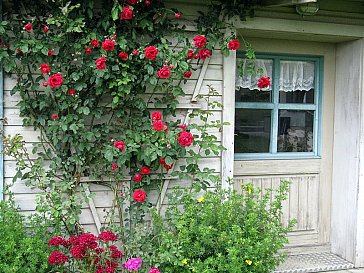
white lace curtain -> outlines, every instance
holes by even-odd
[[[279,89],[280,91],[289,92],[300,90],[303,91],[307,91],[314,88],[314,77],[315,73],[314,68],[314,63],[310,62],[298,61],[280,61],[280,70]],[[239,75],[239,71],[237,71],[236,80],[236,88],[242,87],[243,88],[247,88],[251,90],[255,89],[259,89],[257,86],[257,82],[261,75],[257,74],[258,75],[253,76],[246,72],[244,74],[243,76]],[[263,69],[263,76],[269,76],[272,80],[272,70],[273,64],[272,60],[256,59],[255,64],[257,69]],[[248,63],[252,60],[243,59],[243,66],[245,72]],[[270,88],[266,90],[271,90],[271,86]]]

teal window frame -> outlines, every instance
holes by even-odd
[[[234,156],[235,160],[246,160],[269,159],[298,159],[321,158],[321,153],[322,149],[321,145],[322,125],[322,108],[323,86],[323,70],[324,58],[323,56],[288,54],[278,54],[256,53],[256,59],[269,59],[273,61],[272,82],[272,101],[268,103],[266,102],[235,102],[235,109],[264,109],[272,111],[271,119],[270,146],[270,153],[235,153]],[[314,100],[314,104],[283,103],[279,103],[279,87],[280,65],[280,60],[285,61],[307,61],[314,62],[315,66],[315,79]],[[277,152],[278,124],[278,116],[279,110],[309,110],[314,111],[313,136],[313,152]],[[237,52],[237,60],[245,58],[245,52]]]

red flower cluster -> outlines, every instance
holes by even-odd
[[[160,112],[156,111],[154,111],[151,115],[152,120],[161,120],[162,118],[162,114]]]
[[[235,39],[234,40],[230,40],[228,44],[229,51],[230,50],[236,50],[240,47],[240,43],[239,40]]]
[[[62,252],[58,251],[53,251],[50,255],[48,259],[49,264],[57,265],[60,264],[64,264],[72,258],[78,261],[74,264],[80,265],[80,269],[85,263],[88,267],[92,264],[94,272],[98,272],[102,273],[109,272],[114,272],[118,265],[117,261],[118,261],[122,258],[123,254],[115,245],[108,245],[112,242],[117,241],[118,237],[111,231],[106,230],[101,232],[98,237],[92,234],[85,233],[78,236],[72,236],[67,240],[59,236],[54,237],[49,240],[48,245],[58,247],[64,247],[62,248],[71,254],[68,256]]]
[[[50,73],[51,70],[48,64],[41,64],[40,67],[42,74],[46,74]]]
[[[106,51],[110,51],[114,50],[115,44],[115,42],[109,39],[107,39],[103,42],[102,43],[102,48]]]
[[[63,78],[61,74],[59,73],[52,75],[48,78],[48,83],[51,88],[58,88],[62,83],[63,85]]]
[[[106,62],[106,58],[104,56],[100,58],[95,61],[95,64],[98,69],[103,70],[105,69]]]
[[[129,8],[131,7],[129,6],[125,6],[124,5],[123,10],[119,15],[120,19],[123,20],[132,20],[133,18],[133,10]]]
[[[211,54],[210,50],[206,49],[202,49],[198,51],[197,57],[203,60],[207,59],[205,58],[210,58]]]
[[[164,66],[164,67],[160,69],[157,73],[158,77],[164,79],[166,79],[170,77],[171,72],[168,66]]]
[[[202,48],[206,45],[207,41],[206,37],[202,35],[198,35],[193,38],[194,44],[194,46],[198,48]]]
[[[258,81],[258,85],[257,83],[258,88],[262,89],[267,88],[271,85],[270,78],[271,77],[261,77]]]
[[[126,150],[125,149],[125,146],[123,141],[115,141],[114,143],[114,147],[122,151]]]
[[[139,189],[135,191],[133,197],[133,198],[136,202],[140,203],[144,201],[146,197],[146,192],[140,189]]]
[[[194,139],[194,137],[190,132],[182,131],[184,132],[180,132],[179,135],[178,139],[177,139],[179,143],[182,147],[190,146],[192,143]]]
[[[156,57],[158,53],[158,49],[153,46],[147,46],[144,50],[145,54],[145,58],[153,60],[156,60]]]

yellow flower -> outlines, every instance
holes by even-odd
[[[252,190],[250,185],[248,185],[248,193],[251,194]]]
[[[252,263],[252,261],[250,260],[245,260],[245,262],[247,265],[251,265]]]
[[[204,197],[202,195],[201,197],[197,199],[197,203],[198,202],[200,203],[204,201]]]
[[[187,264],[187,259],[185,257],[182,261],[182,264],[185,265]]]

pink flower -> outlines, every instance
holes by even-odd
[[[240,43],[239,40],[235,39],[230,41],[229,40],[228,46],[229,50],[236,50],[240,47]]]
[[[46,24],[43,28],[43,32],[46,33],[49,31],[49,28]]]
[[[106,59],[104,56],[100,58],[95,61],[95,64],[98,69],[103,70],[105,69]]]
[[[40,65],[40,67],[42,74],[46,74],[50,73],[51,70],[48,64],[44,64],[44,63]]]
[[[118,239],[118,238],[113,232],[108,230],[105,230],[101,232],[98,236],[99,239],[105,242],[113,241],[117,241]]]
[[[155,267],[150,267],[150,269],[148,273],[160,273],[159,269]]]
[[[126,262],[123,266],[123,267],[127,269],[131,272],[134,271],[138,271],[138,270],[142,265],[142,260],[139,258],[132,258]]]
[[[189,79],[192,75],[192,72],[190,71],[188,71],[184,73],[184,78],[185,78]]]
[[[61,74],[59,73],[52,75],[48,78],[48,83],[51,88],[56,88],[60,86],[63,82],[63,78]]]
[[[103,42],[102,43],[102,48],[106,51],[110,51],[114,50],[115,42],[109,39],[107,39]]]
[[[205,36],[201,35],[198,35],[193,38],[194,44],[195,47],[200,48],[204,47],[206,45],[207,41]]]
[[[123,20],[132,20],[133,16],[133,10],[129,8],[131,7],[129,6],[125,6],[124,5],[123,10],[119,15],[120,19]]]
[[[113,171],[114,170],[117,170],[118,168],[117,164],[113,163],[111,167]]]
[[[153,128],[157,131],[162,131],[164,129],[165,125],[161,120],[157,120],[153,122]]]
[[[160,112],[156,111],[154,111],[151,115],[152,120],[161,120],[162,118],[162,114]]]
[[[142,180],[142,175],[140,174],[135,174],[133,178],[134,181],[138,183],[140,183]]]
[[[124,142],[122,141],[115,141],[114,143],[114,147],[122,151],[126,150],[125,149]]]
[[[126,61],[128,58],[128,53],[124,52],[120,52],[118,55],[118,56],[122,61]]]
[[[210,58],[211,53],[210,52],[208,49],[203,49],[199,50],[197,57],[203,60],[207,59],[205,58]]]
[[[24,31],[25,29],[28,33],[29,32],[33,30],[33,27],[31,23],[26,24],[24,27]]]
[[[145,58],[153,60],[156,60],[156,57],[158,53],[158,49],[153,46],[148,46],[144,49],[145,53]]]
[[[184,131],[180,133],[179,132],[179,136],[177,140],[178,140],[179,144],[183,147],[190,146],[192,143],[194,139],[194,136],[189,132]]]
[[[50,255],[48,259],[48,263],[51,264],[65,264],[69,259],[66,255],[61,252],[55,251],[53,251]]]
[[[70,89],[69,91],[68,89],[68,94],[72,96],[76,94],[76,91],[74,89]]]
[[[163,79],[166,79],[170,77],[171,72],[168,66],[164,66],[164,67],[160,69],[157,73],[158,76]]]
[[[143,166],[141,169],[141,173],[144,175],[148,175],[150,173],[150,169],[146,166]]]
[[[93,53],[92,52],[91,48],[87,47],[85,50],[85,53],[89,55],[89,54]]]
[[[144,201],[146,197],[146,192],[140,189],[139,189],[135,191],[133,195],[133,199],[137,202],[140,203]]]
[[[263,88],[267,88],[271,85],[270,78],[271,77],[261,77],[258,81],[258,85],[257,83],[258,88],[263,89]]]

